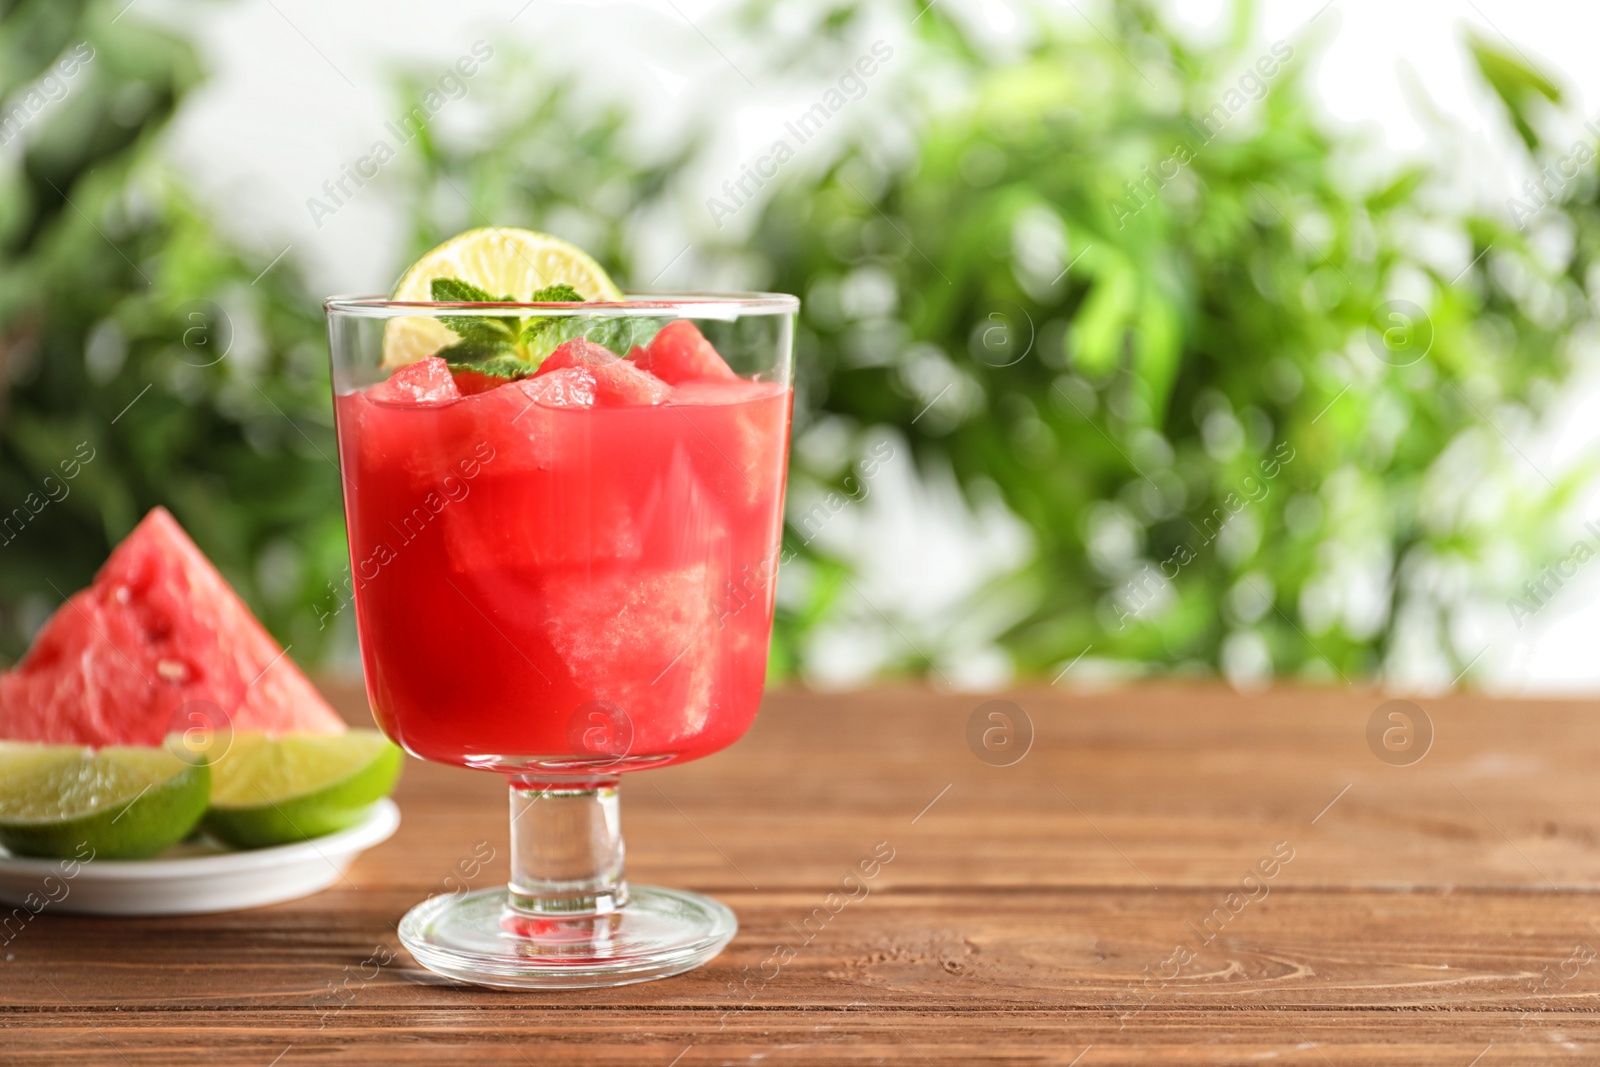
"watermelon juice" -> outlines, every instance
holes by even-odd
[[[437,358],[403,368],[385,382],[336,397],[358,629],[369,694],[383,731],[417,757],[459,765],[577,775],[657,766],[710,754],[740,737],[757,710],[765,676],[792,395],[787,385],[747,381],[725,371],[666,384],[607,353],[586,370],[558,349],[537,377],[502,384],[449,373]],[[608,391],[607,367],[628,380]]]

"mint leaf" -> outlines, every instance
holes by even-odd
[[[495,318],[472,316],[440,316],[438,320],[466,341],[481,345],[496,346],[501,345],[510,346],[516,343],[516,319]]]
[[[534,365],[521,358],[509,351],[488,356],[480,360],[462,359],[454,359],[449,353],[461,346],[453,346],[440,352],[440,356],[446,359],[447,367],[452,371],[470,371],[511,380],[528,377],[534,373]]]
[[[531,358],[541,360],[565,340],[570,338],[565,335],[568,327],[574,320],[566,317],[532,317],[524,323],[518,342]]]
[[[663,320],[651,318],[621,318],[572,316],[563,318],[549,317],[530,320],[524,327],[520,343],[530,361],[541,362],[562,343],[580,337],[604,346],[618,356],[626,356],[633,346],[647,344],[664,324]]]
[[[515,346],[508,340],[481,340],[473,338],[463,340],[439,350],[435,355],[453,364],[479,364],[501,357],[516,357]]]
[[[540,362],[561,343],[570,338],[567,332],[573,320],[567,317],[553,316],[534,316],[524,321],[518,343],[535,363]],[[573,287],[562,282],[539,289],[533,295],[534,302],[583,302],[582,295]]]
[[[440,315],[438,320],[464,340],[490,346],[509,345],[516,343],[519,324],[517,317],[497,317]],[[431,295],[436,302],[512,302],[511,296],[496,297],[476,285],[454,278],[435,278],[430,281]]]
[[[585,298],[573,287],[564,283],[558,283],[538,290],[532,295],[531,302],[583,302]]]
[[[437,302],[474,302],[478,303],[499,302],[511,302],[511,297],[497,298],[487,291],[471,283],[456,278],[435,278],[430,281],[431,298]]]
[[[662,320],[647,318],[605,318],[593,316],[532,316],[526,319],[509,316],[440,315],[439,320],[462,339],[438,353],[453,370],[471,370],[508,378],[523,377],[533,373],[548,355],[565,342],[582,337],[601,345],[623,357],[636,345],[646,344],[664,324]],[[435,302],[514,302],[512,297],[496,297],[478,286],[455,278],[434,278],[429,285]],[[532,294],[531,302],[583,303],[583,296],[569,284],[559,283],[541,288]]]
[[[589,340],[603,345],[618,355],[625,357],[633,347],[647,345],[665,324],[664,320],[640,317],[608,318],[591,320],[583,335]]]

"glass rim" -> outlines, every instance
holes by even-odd
[[[743,292],[721,293],[688,292],[657,294],[625,294],[624,301],[554,302],[470,302],[396,301],[380,295],[336,295],[323,300],[324,311],[370,318],[436,317],[442,314],[457,315],[503,316],[507,311],[535,311],[550,317],[606,315],[621,317],[654,317],[666,312],[681,318],[730,319],[746,315],[774,315],[799,312],[799,299],[793,295],[767,292]]]

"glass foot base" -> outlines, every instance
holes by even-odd
[[[629,904],[612,914],[582,918],[538,917],[509,908],[509,893],[505,886],[461,895],[432,898],[409,911],[398,926],[400,940],[422,966],[446,977],[484,986],[511,988],[577,988],[616,986],[667,977],[695,968],[718,954],[734,936],[738,923],[731,909],[710,898],[691,892],[646,886],[629,886]]]

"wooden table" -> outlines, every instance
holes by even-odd
[[[969,721],[984,698],[902,689],[850,695],[775,692],[746,740],[718,757],[629,780],[623,803],[633,879],[705,890],[733,906],[742,925],[735,943],[705,969],[674,979],[602,992],[516,993],[452,986],[418,969],[397,945],[394,923],[476,853],[496,852],[475,883],[504,877],[504,800],[498,779],[412,762],[398,796],[406,819],[397,837],[359,861],[348,885],[293,904],[217,916],[127,922],[44,913],[4,950],[0,971],[0,1061],[9,1064],[613,1064],[669,1067],[732,1063],[1081,1064],[1220,1063],[1497,1065],[1600,1062],[1600,720],[1586,704],[1453,698],[1421,702],[1435,738],[1420,762],[1367,737],[1378,694],[1285,690],[1249,697],[1197,683],[1078,694],[1039,690],[1010,693],[1035,728],[1031,748],[1015,764],[969,740]],[[891,857],[869,881],[844,881],[873,852]]]

